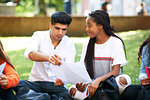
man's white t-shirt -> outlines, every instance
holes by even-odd
[[[36,31],[38,32],[34,32],[27,48],[24,54],[24,55],[28,60],[29,58],[28,56],[31,51],[35,51],[47,56],[51,56],[55,54],[61,57],[63,61],[68,62],[74,62],[74,60],[76,52],[75,47],[73,42],[68,36],[64,35],[64,36],[56,48],[54,48],[54,47],[51,40],[50,35],[50,31]],[[31,73],[29,77],[29,81],[46,81],[55,82],[55,81],[57,78],[54,73],[51,69],[51,64],[48,62],[38,62],[34,61],[34,62]]]
[[[94,79],[103,75],[111,71],[112,70],[112,66],[114,65],[121,64],[121,66],[125,65],[127,63],[123,47],[122,41],[119,39],[115,37],[111,36],[105,43],[101,44],[96,44],[95,42],[95,51],[93,63],[94,65]],[[81,62],[84,62],[86,52],[88,43],[88,41],[84,44],[81,57]]]

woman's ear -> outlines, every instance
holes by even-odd
[[[99,24],[99,28],[102,29],[103,29],[103,25]]]

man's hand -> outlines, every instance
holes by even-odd
[[[0,76],[0,85],[2,86],[6,86],[8,81],[6,75],[2,74]]]
[[[150,83],[150,78],[142,78],[141,81],[141,85],[149,85]]]
[[[84,85],[82,81],[81,83],[77,83],[76,86],[77,90],[81,92],[84,92],[86,88],[87,84],[85,82]]]
[[[56,82],[55,80],[54,86],[64,86],[64,84],[62,80],[60,79],[56,79]]]
[[[61,61],[61,57],[57,56],[58,55],[55,55],[51,56],[51,57],[49,61],[51,63],[54,65],[56,65],[60,66],[62,64]]]

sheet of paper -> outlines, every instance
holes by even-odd
[[[5,67],[6,63],[6,62],[0,65],[0,75],[1,75]]]
[[[54,66],[56,65],[51,66],[51,69],[55,74],[58,78],[62,79],[62,81],[66,83],[75,84],[79,82],[91,83],[90,82],[92,81],[83,63],[78,63],[80,62],[76,63],[67,63],[63,62],[61,66]]]

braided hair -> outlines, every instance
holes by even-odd
[[[142,57],[142,53],[143,47],[147,45],[148,49],[149,57],[149,65],[150,63],[150,34],[147,39],[142,43],[139,49],[138,56],[138,61],[139,65],[142,58],[141,55]]]
[[[100,24],[102,25],[105,32],[108,36],[113,36],[118,38],[122,41],[124,48],[125,52],[125,56],[126,54],[125,46],[123,40],[121,38],[114,34],[114,32],[116,32],[114,29],[114,27],[110,25],[110,19],[108,13],[102,10],[94,10],[96,11],[92,11],[89,15],[89,17],[93,18],[93,19],[96,24]],[[93,79],[94,77],[93,61],[94,57],[94,50],[96,41],[96,37],[92,38],[90,38],[87,48],[87,49],[84,61],[86,66],[86,68],[91,78]]]

